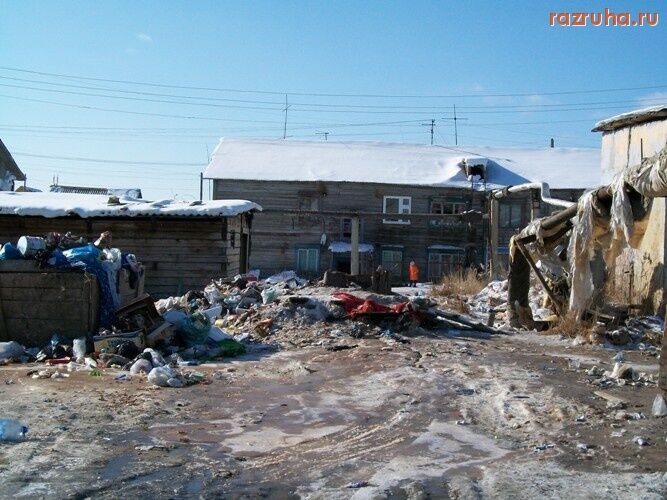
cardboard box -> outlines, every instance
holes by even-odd
[[[117,334],[93,336],[94,348],[95,352],[107,351],[113,348],[120,343],[128,340],[134,342],[141,351],[146,347],[145,345],[144,334],[142,330],[138,330],[133,332],[128,332]]]

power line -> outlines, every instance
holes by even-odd
[[[188,85],[161,84],[148,82],[114,79],[98,78],[31,70],[0,65],[0,69],[17,72],[46,76],[81,80],[165,88],[185,89],[222,92],[248,93],[274,95],[282,95],[286,93],[293,96],[343,97],[395,98],[472,98],[495,97],[527,97],[535,95],[553,96],[558,95],[573,95],[598,93],[653,90],[667,88],[667,85],[658,85],[633,87],[603,88],[579,90],[570,90],[550,92],[539,91],[516,93],[485,93],[439,95],[391,94],[333,93],[305,92],[292,92],[209,87],[203,87]]]
[[[18,151],[13,151],[12,154],[37,158],[52,159],[74,161],[78,161],[98,163],[120,164],[131,165],[142,165],[165,166],[197,167],[201,167],[203,163],[189,163],[173,162],[151,161],[132,161],[116,160],[92,158],[75,157],[65,156],[57,156],[37,154]]]
[[[293,103],[288,106],[294,111],[328,113],[336,112],[341,113],[352,113],[371,114],[375,113],[392,114],[403,113],[414,114],[421,113],[425,110],[438,111],[445,111],[452,108],[440,106],[409,106],[387,105],[356,105],[305,103]],[[50,89],[28,86],[0,83],[0,87],[3,87],[60,94],[132,101],[198,106],[231,109],[249,109],[267,111],[285,111],[285,107],[280,108],[274,107],[210,103],[211,102],[187,102],[183,101],[100,94],[96,93]],[[626,105],[636,102],[631,100],[607,101],[572,103],[499,105],[469,106],[460,106],[459,109],[469,110],[473,109],[490,110],[503,110],[514,111],[550,108],[556,111],[569,106],[614,105]],[[663,98],[654,98],[647,101],[664,102]],[[259,103],[263,101],[241,101],[245,102],[255,102]],[[314,109],[308,109],[304,107],[309,105]],[[285,94],[286,101],[289,94]],[[207,99],[203,96],[198,99]],[[572,108],[577,111],[580,108]],[[300,106],[305,108],[296,108]]]
[[[204,101],[216,101],[253,104],[281,105],[280,101],[251,100],[220,98],[205,96],[190,96],[125,90],[58,83],[44,81],[0,76],[1,79],[80,89],[86,89],[137,95],[144,95]],[[275,110],[278,108],[226,105],[215,104],[203,102],[188,102],[120,96],[81,92],[76,92],[42,88],[20,85],[0,84],[0,86],[23,89],[65,94],[119,99],[161,103],[221,107],[236,109],[248,109]],[[459,109],[522,109],[584,105],[630,104],[635,101],[623,100],[617,101],[604,101],[569,103],[517,104],[507,105],[459,106]],[[443,105],[435,106],[373,105],[343,104],[313,103],[306,103],[292,102],[293,106],[307,106],[327,108],[374,109],[387,109],[430,110],[434,111],[451,109]]]

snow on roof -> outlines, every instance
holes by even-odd
[[[596,132],[601,131],[611,131],[628,126],[667,118],[667,104],[645,108],[617,115],[603,120],[596,123],[592,131]]]
[[[459,246],[456,246],[444,244],[437,244],[435,245],[430,245],[427,250],[441,250],[454,251],[458,251],[463,252],[464,250],[465,249]]]
[[[76,215],[83,218],[98,217],[129,217],[152,216],[187,217],[195,216],[204,217],[224,217],[233,216],[253,210],[261,210],[260,206],[255,203],[244,200],[235,200],[189,201],[167,200],[153,201],[120,198],[120,204],[110,204],[109,196],[78,194],[41,193],[23,192],[0,192],[0,215],[40,216],[49,218]]]
[[[219,142],[204,177],[216,179],[278,181],[311,181],[358,182],[389,184],[470,188],[470,181],[461,168],[461,162],[465,159],[469,165],[486,165],[487,190],[534,181],[549,182],[552,188],[581,188],[598,186],[600,173],[600,154],[598,149],[543,148],[452,147],[359,141],[348,142],[245,139],[223,139]]]
[[[345,242],[336,241],[331,243],[328,248],[332,253],[340,253],[351,252],[351,243]],[[358,248],[360,253],[371,253],[374,251],[374,247],[372,244],[364,243],[359,243]]]

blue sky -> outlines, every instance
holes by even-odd
[[[460,118],[459,145],[543,146],[553,136],[559,146],[599,147],[599,135],[589,132],[596,120],[644,105],[667,102],[667,67],[665,60],[667,13],[664,2],[624,1],[550,2],[444,1],[268,1],[246,2],[202,1],[0,1],[0,135],[35,188],[46,188],[55,174],[63,184],[141,187],[148,198],[198,197],[198,177],[220,136],[282,138],[284,93],[288,93],[288,137],[322,141],[318,132],[329,132],[329,140],[373,140],[428,143],[428,128],[420,124],[436,118],[435,144],[451,146],[454,140],[450,109],[456,104]],[[565,11],[599,12],[607,8],[617,12],[657,12],[665,17],[657,27],[549,27],[549,13]],[[130,84],[120,81],[150,83],[174,87]]]

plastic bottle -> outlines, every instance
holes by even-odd
[[[20,422],[16,420],[8,419],[0,419],[0,441],[17,441],[24,437],[28,431],[28,427],[24,425]]]

